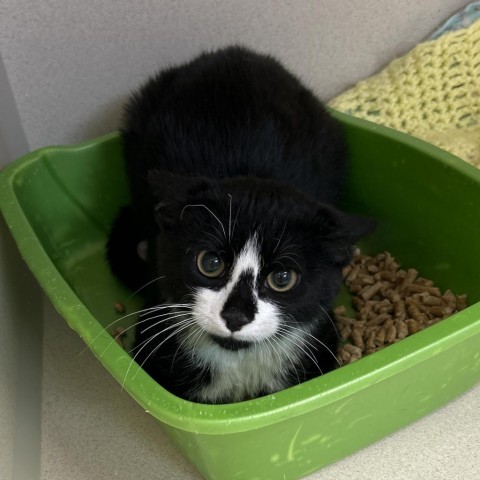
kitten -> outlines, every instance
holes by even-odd
[[[330,371],[336,364],[337,334],[330,309],[341,285],[341,268],[349,263],[355,242],[375,228],[372,220],[343,213],[336,208],[342,196],[347,168],[347,148],[341,129],[311,92],[274,59],[238,46],[203,54],[187,64],[161,71],[134,94],[127,106],[122,135],[127,174],[131,190],[131,206],[124,208],[112,229],[108,245],[108,256],[113,272],[133,290],[143,286],[148,309],[136,325],[135,360],[166,389],[183,398],[206,403],[234,402],[275,392]]]

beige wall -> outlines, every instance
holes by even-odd
[[[238,42],[275,54],[310,84],[322,98],[328,99],[358,80],[373,73],[394,57],[406,52],[455,11],[469,2],[465,0],[172,0],[45,0],[33,2],[29,0],[1,0],[0,5],[0,41],[2,55],[29,144],[33,148],[49,144],[76,142],[114,129],[118,124],[120,106],[126,95],[151,72],[170,63],[186,60],[203,49]]]

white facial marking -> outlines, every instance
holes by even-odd
[[[204,287],[196,291],[193,314],[198,324],[207,332],[222,337],[230,337],[238,340],[251,341],[258,341],[271,336],[277,331],[281,314],[277,307],[273,304],[258,298],[258,293],[255,286],[252,292],[257,304],[257,312],[253,320],[238,331],[232,333],[227,327],[221,315],[224,305],[242,274],[249,273],[253,275],[253,284],[256,285],[257,278],[261,268],[261,260],[256,233],[247,241],[239,254],[235,257],[230,280],[219,292]]]
[[[232,285],[231,290],[237,282],[241,274],[248,271],[252,272],[255,279],[259,274],[261,261],[256,234],[247,241],[239,254],[235,257],[232,274],[232,278],[227,286]]]
[[[273,304],[259,299],[257,293],[253,292],[257,300],[257,313],[256,313],[253,321],[247,324],[240,330],[233,333],[232,337],[239,340],[253,341],[258,340],[272,336],[277,330],[279,322],[280,310]]]

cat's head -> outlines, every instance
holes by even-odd
[[[310,332],[319,325],[332,330],[331,321],[325,316],[340,288],[342,267],[349,263],[355,243],[374,229],[374,222],[366,218],[343,213],[329,206],[322,204],[292,188],[274,181],[245,177],[221,180],[181,177],[159,172],[150,176],[150,185],[156,197],[155,217],[159,231],[156,239],[150,243],[147,255],[162,279],[151,286],[157,301],[189,306],[196,330],[224,349],[237,350],[282,334],[294,328]]]

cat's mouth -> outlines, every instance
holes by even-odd
[[[246,341],[242,340],[238,340],[232,337],[221,337],[216,335],[210,334],[211,339],[216,343],[223,348],[227,350],[233,351],[237,351],[241,349],[250,348],[251,342]]]

